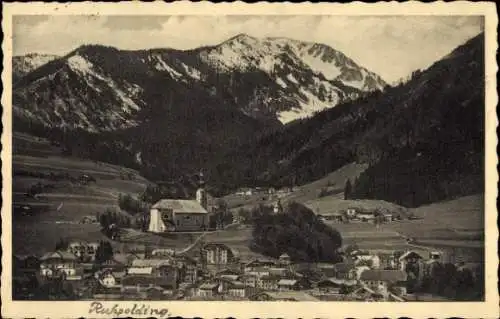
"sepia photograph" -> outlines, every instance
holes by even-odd
[[[132,301],[139,316],[138,302],[157,302],[158,307],[176,301],[200,301],[281,302],[361,302],[422,303],[451,302],[446,308],[462,302],[486,302],[486,171],[497,173],[494,165],[487,168],[487,138],[497,139],[488,114],[496,125],[495,104],[487,108],[487,79],[487,67],[488,33],[485,14],[365,14],[317,12],[313,14],[243,13],[190,14],[136,13],[118,14],[44,12],[11,14],[11,53],[5,61],[12,66],[2,79],[10,82],[9,101],[5,106],[2,157],[11,160],[8,182],[10,201],[2,207],[2,218],[8,218],[9,248],[10,267],[5,269],[12,301],[80,301],[92,306],[86,315],[104,313],[104,306]],[[117,307],[109,313],[112,318],[121,315]]]

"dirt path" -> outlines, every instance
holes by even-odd
[[[200,241],[201,240],[205,237],[206,233],[207,232],[205,232],[200,235],[200,236],[196,238],[194,242],[182,250],[181,251],[177,251],[176,253],[181,254],[187,253],[197,245]]]

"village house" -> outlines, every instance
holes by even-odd
[[[343,286],[342,284],[333,278],[327,278],[318,282],[316,286],[319,293],[326,294],[338,294],[340,293]]]
[[[346,214],[349,219],[351,219],[355,218],[357,214],[357,210],[354,208],[349,208],[346,210]]]
[[[157,287],[156,289],[161,289],[163,295],[171,295],[176,288],[177,288],[177,284],[174,277],[167,277],[147,275],[133,275],[127,274],[122,280],[121,285],[121,289],[122,293],[146,293],[150,288]]]
[[[58,251],[49,253],[40,258],[41,263],[40,266],[40,274],[45,277],[49,277],[58,276],[63,273],[63,278],[70,280],[77,280],[81,278],[83,271],[77,262],[77,257],[70,252],[62,251]]]
[[[217,284],[217,292],[220,294],[228,293],[226,292],[233,281],[229,279],[225,278],[213,278],[215,279],[210,279],[204,283],[213,283]]]
[[[279,256],[278,264],[282,266],[287,266],[291,264],[291,258],[287,253],[283,253],[283,254]]]
[[[278,200],[273,206],[273,213],[275,214],[279,214],[283,213],[283,205],[282,205],[280,200],[278,198]]]
[[[247,273],[257,268],[266,267],[271,267],[276,265],[276,262],[275,262],[271,260],[263,260],[255,259],[245,264],[244,265],[244,272]]]
[[[400,270],[406,272],[410,279],[414,279],[420,281],[423,279],[424,272],[424,268],[423,257],[419,254],[413,251],[408,251],[399,257]]]
[[[96,272],[95,275],[96,278],[101,285],[107,288],[110,288],[115,287],[120,285],[121,281],[121,279],[125,276],[126,272],[114,272],[110,269],[106,269],[106,270]]]
[[[379,269],[381,265],[380,257],[378,255],[374,254],[358,254],[354,256],[355,260],[355,262],[354,260],[355,265],[366,265],[373,269]]]
[[[302,278],[300,279],[280,279],[277,284],[278,286],[278,290],[283,291],[297,290],[301,290],[310,288],[310,284],[304,279]]]
[[[361,212],[356,215],[356,219],[357,219],[363,222],[374,222],[376,218],[375,214],[372,212]]]
[[[132,266],[127,269],[127,275],[122,280],[122,282],[130,283],[130,281],[140,283],[141,278],[144,278],[145,282],[156,280],[164,284],[156,284],[166,290],[176,289],[180,281],[179,270],[172,262],[171,260],[155,259],[137,259],[132,262]],[[127,279],[132,278],[134,279]]]
[[[222,274],[224,275],[219,275],[218,278],[219,278],[231,281],[237,281],[240,277],[240,275],[238,275],[232,274],[234,275],[226,274]]]
[[[245,284],[245,286],[249,287],[253,287],[256,288],[257,286],[257,276],[249,274],[245,274],[240,276],[239,280]]]
[[[225,269],[216,273],[216,276],[219,277],[226,277],[239,276],[240,274],[241,273],[237,271],[232,269]]]
[[[394,286],[404,287],[407,277],[406,272],[399,270],[366,270],[361,274],[360,281],[362,284],[376,292],[380,293],[383,295],[389,294],[391,288]]]
[[[175,258],[175,263],[179,270],[179,277],[181,282],[192,283],[197,283],[199,276],[199,271],[197,263],[195,260],[186,256],[179,256]]]
[[[343,263],[338,263],[334,264],[335,276],[335,278],[342,279],[355,279],[356,277],[356,271],[354,263],[350,262],[341,262]]]
[[[126,272],[127,275],[153,275],[153,267],[129,267]]]
[[[265,275],[267,276],[258,277],[257,280],[257,287],[264,290],[278,290],[278,282],[282,279],[281,276],[271,275]]]
[[[227,290],[227,294],[231,297],[241,298],[242,299],[247,297],[255,290],[251,290],[250,287],[246,287],[244,283],[236,281],[232,282],[231,282]]]
[[[380,262],[380,269],[387,269],[385,270],[394,269],[399,269],[399,261],[394,254],[395,253],[383,252],[378,252],[376,253],[379,258]]]
[[[269,276],[270,274],[269,267],[265,267],[264,266],[260,267],[252,268],[250,271],[246,272],[246,274],[254,276],[258,278],[265,276]]]
[[[154,258],[168,257],[172,257],[175,255],[175,251],[174,249],[162,248],[164,249],[158,248],[160,249],[155,249],[151,251],[151,256]]]
[[[197,296],[202,297],[213,297],[217,295],[219,286],[217,283],[204,283],[198,287],[197,294]]]
[[[73,254],[79,259],[83,261],[92,261],[95,259],[95,255],[99,246],[98,242],[73,241],[68,244],[68,246],[67,250]]]
[[[221,267],[225,267],[227,265],[232,263],[237,262],[235,254],[233,250],[228,246],[224,244],[218,243],[209,243],[204,245],[202,249],[202,257],[206,265]]]
[[[423,259],[423,257],[419,254],[413,251],[408,251],[399,257],[400,269],[404,271],[407,267],[408,265],[412,265],[420,263]]]
[[[286,276],[290,276],[292,273],[290,269],[289,268],[277,267],[270,267],[268,268],[269,272],[269,275],[273,275],[285,277]]]
[[[137,271],[142,268],[143,269],[151,269],[151,274],[158,276],[174,276],[177,278],[178,274],[178,270],[173,261],[164,259],[137,259],[132,262],[132,266],[128,269],[128,273],[131,273],[131,270],[134,269]]]
[[[123,254],[114,254],[113,257],[101,263],[99,266],[102,269],[111,269],[114,271],[125,271],[129,265],[129,262],[127,258],[127,255]]]
[[[394,218],[393,214],[389,213],[384,213],[383,216],[385,222],[390,222],[394,221]]]

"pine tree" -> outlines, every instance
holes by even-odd
[[[344,195],[344,199],[346,200],[351,198],[352,192],[352,185],[350,180],[349,178],[346,182],[345,186]]]
[[[99,245],[96,251],[95,259],[96,263],[100,264],[113,258],[113,250],[111,245],[110,242],[106,241],[100,241]]]

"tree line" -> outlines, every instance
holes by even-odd
[[[253,227],[251,249],[272,257],[277,258],[283,253],[287,253],[294,261],[313,262],[340,262],[342,259],[338,251],[342,244],[342,238],[339,232],[323,223],[311,210],[301,204],[295,203],[290,203],[282,213],[274,214],[272,207],[261,205],[252,212],[252,219]]]

